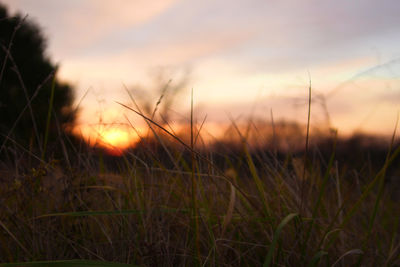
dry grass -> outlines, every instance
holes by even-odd
[[[351,265],[392,266],[399,264],[399,207],[384,193],[387,188],[379,189],[392,155],[397,156],[399,148],[389,155],[387,162],[375,176],[355,181],[337,162],[333,151],[329,163],[321,157],[309,157],[306,167],[302,158],[288,156],[278,159],[270,155],[251,152],[244,141],[243,148],[232,157],[227,154],[224,164],[213,162],[219,152],[197,153],[192,157],[179,147],[172,145],[164,146],[174,158],[174,164],[166,164],[167,160],[158,158],[157,154],[148,155],[142,159],[128,154],[114,163],[113,168],[107,165],[107,158],[87,152],[85,161],[71,155],[69,159],[75,162],[72,168],[65,167],[64,160],[8,166],[3,163],[0,218],[0,262],[26,262],[46,260],[55,265],[63,263],[55,260],[81,259],[115,263],[126,263],[149,266],[237,266],[282,265],[287,266],[326,265],[347,266]],[[191,157],[195,160],[191,169]],[[85,266],[69,262],[73,266]]]

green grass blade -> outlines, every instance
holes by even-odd
[[[338,228],[339,228],[343,229],[344,227],[350,220],[353,216],[359,209],[361,206],[363,202],[372,191],[376,184],[381,180],[387,169],[397,157],[400,153],[400,147],[398,147],[386,162],[381,170],[375,177],[366,187],[362,194],[352,207],[350,209],[341,223]],[[331,226],[338,216],[340,212],[344,207],[344,202],[342,206],[342,207],[339,208],[331,224]],[[328,246],[329,247],[333,244],[337,237],[337,233],[335,233],[330,242]]]
[[[338,261],[337,259],[336,261],[332,266],[332,267],[336,265],[345,257],[349,255],[355,254],[357,255],[361,255],[365,253],[362,250],[358,249],[354,249],[349,251],[348,251],[339,257]]]
[[[68,266],[75,267],[89,267],[93,266],[112,267],[131,267],[136,266],[138,265],[125,264],[121,263],[109,262],[98,261],[82,260],[60,260],[56,261],[38,261],[28,262],[10,263],[6,263],[0,264],[0,267],[54,267],[70,267]]]
[[[36,219],[47,217],[56,217],[60,216],[79,217],[92,216],[109,215],[125,215],[136,214],[140,214],[145,212],[145,210],[115,210],[111,211],[88,211],[70,212],[54,213],[37,216]],[[190,210],[180,209],[164,208],[159,210],[159,211],[168,213],[170,212],[174,213],[175,212],[181,212],[188,213],[189,211]]]
[[[284,226],[289,223],[292,219],[298,216],[298,214],[296,213],[292,213],[288,215],[287,215],[278,226],[274,234],[273,240],[270,247],[263,266],[266,267],[270,266],[272,260],[273,254],[277,245],[279,238],[281,232]]]
[[[400,152],[400,147],[398,147],[392,155],[386,162],[383,168],[382,169],[371,182],[367,187],[363,193],[358,200],[350,210],[344,220],[341,226],[345,225],[359,208],[363,201],[369,194],[377,183],[382,179],[383,179],[387,169],[398,155]]]
[[[326,255],[329,254],[325,251],[318,251],[311,260],[309,264],[308,265],[309,267],[318,266],[318,264],[321,258]]]
[[[334,161],[335,157],[336,141],[336,137],[335,139],[334,150],[330,158],[327,169],[324,175],[321,186],[319,192],[317,200],[312,212],[312,216],[310,225],[306,234],[306,238],[305,238],[302,250],[302,254],[304,255],[305,251],[306,244],[307,244],[312,232],[317,215],[317,213],[322,202],[323,198],[330,174]]]
[[[48,112],[47,117],[45,133],[44,142],[43,144],[42,157],[40,158],[44,159],[46,151],[49,134],[51,118],[51,114],[53,109],[54,98],[54,94],[55,90],[56,80],[55,76],[54,76],[51,89],[51,94],[50,99]]]
[[[251,175],[256,185],[257,189],[262,201],[262,204],[265,215],[269,218],[271,218],[267,203],[267,200],[265,194],[265,189],[261,179],[260,178],[258,174],[257,169],[255,165],[251,155],[245,142],[243,142],[243,145],[248,165],[250,169]]]

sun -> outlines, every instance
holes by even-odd
[[[132,141],[129,133],[124,129],[115,128],[112,128],[108,129],[104,129],[100,135],[101,141],[105,143],[107,145],[120,148],[126,148],[130,146]]]
[[[73,133],[77,136],[83,138],[87,144],[93,147],[100,147],[106,150],[106,152],[112,155],[119,156],[123,154],[125,150],[129,148],[133,148],[140,140],[139,136],[137,131],[141,131],[143,129],[141,127],[137,127],[134,131],[131,127],[123,124],[101,124],[91,125],[86,123],[77,126],[73,129]]]
[[[109,129],[105,129],[100,133],[99,137],[100,141],[99,144],[107,149],[107,151],[111,154],[118,155],[122,154],[124,150],[131,146],[135,143],[134,140],[133,136],[125,129],[115,128],[111,128]]]
[[[118,147],[120,148],[124,148],[128,146],[129,146],[130,141],[129,138],[129,134],[125,131],[117,129],[110,129],[112,130],[108,130],[103,133],[102,137],[101,137],[104,142],[112,146]]]

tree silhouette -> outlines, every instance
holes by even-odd
[[[72,109],[73,93],[71,87],[58,81],[55,77],[57,66],[53,65],[45,54],[46,42],[38,26],[33,22],[19,14],[9,16],[6,7],[0,4],[0,145],[2,150],[7,142],[13,140],[23,145],[42,149],[47,140],[54,140],[59,136],[58,132],[68,123],[74,123],[75,115]],[[54,92],[52,106],[51,101],[52,91]],[[50,121],[48,118],[50,113]]]

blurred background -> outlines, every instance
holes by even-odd
[[[47,43],[46,56],[58,66],[58,79],[73,86],[75,98],[73,106],[79,107],[73,131],[91,142],[104,142],[123,148],[131,145],[138,139],[132,125],[139,131],[145,126],[142,119],[118,103],[123,103],[136,109],[131,98],[135,99],[145,114],[152,114],[161,96],[161,103],[157,108],[158,120],[176,127],[188,122],[192,88],[194,92],[195,118],[200,124],[207,115],[203,130],[211,137],[221,136],[231,121],[246,121],[250,117],[267,121],[293,121],[303,125],[307,120],[308,87],[312,87],[312,106],[311,123],[313,127],[323,129],[336,128],[342,137],[359,132],[389,136],[394,131],[400,101],[400,16],[400,2],[391,0],[373,1],[319,1],[315,0],[295,1],[230,0],[212,1],[179,0],[129,1],[82,0],[64,1],[38,0],[1,0],[11,14],[18,13],[39,25]]]

